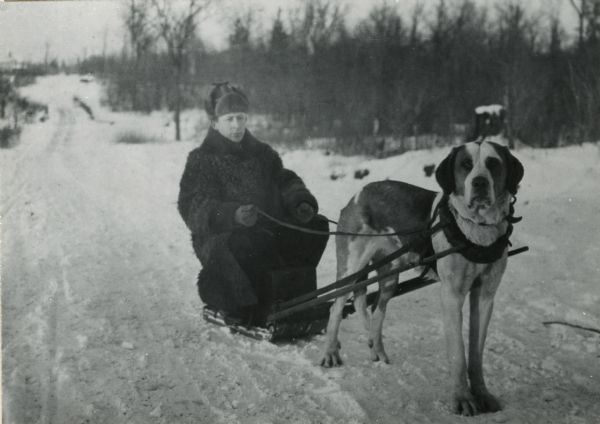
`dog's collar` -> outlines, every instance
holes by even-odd
[[[444,235],[452,246],[464,246],[460,252],[467,260],[477,263],[491,263],[496,261],[502,257],[510,243],[509,239],[513,229],[513,222],[520,220],[512,216],[514,212],[513,201],[509,211],[509,215],[505,218],[507,222],[507,227],[506,232],[490,245],[486,246],[477,245],[468,239],[459,228],[454,215],[450,209],[449,200],[448,196],[444,195],[438,204],[434,215],[438,216],[443,228]]]

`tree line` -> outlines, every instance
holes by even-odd
[[[442,137],[451,136],[474,121],[474,107],[498,102],[506,107],[508,135],[531,145],[548,147],[600,139],[600,0],[569,0],[578,17],[577,34],[567,34],[557,13],[540,16],[528,11],[517,1],[499,1],[490,9],[468,0],[450,3],[441,0],[430,10],[418,5],[408,14],[401,14],[392,2],[374,5],[367,17],[351,27],[346,22],[344,4],[331,0],[308,0],[298,7],[279,11],[272,21],[261,25],[254,11],[246,10],[231,20],[227,48],[216,51],[207,48],[198,34],[201,14],[212,13],[209,0],[187,0],[186,8],[174,10],[167,1],[155,0],[148,1],[130,0],[122,18],[129,38],[121,54],[108,57],[92,57],[80,63],[80,71],[102,74],[108,82],[108,100],[113,108],[146,111],[167,107],[174,111],[176,122],[181,108],[200,107],[210,83],[225,80],[241,84],[251,99],[253,111],[270,115],[273,125],[299,137],[334,137],[343,140],[379,135],[405,137],[432,134]]]

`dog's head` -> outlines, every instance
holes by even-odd
[[[436,179],[446,195],[453,194],[464,198],[464,202],[468,209],[474,212],[488,209],[496,204],[496,200],[507,193],[515,195],[524,173],[523,167],[519,160],[512,155],[508,148],[489,141],[471,142],[454,148],[451,152],[440,164],[436,170]]]

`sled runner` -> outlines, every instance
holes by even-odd
[[[206,321],[219,325],[228,327],[233,333],[240,334],[260,340],[267,340],[272,341],[297,339],[322,333],[326,326],[330,304],[324,303],[295,313],[291,316],[284,317],[276,320],[271,320],[267,317],[276,309],[276,305],[295,299],[307,294],[313,293],[316,289],[316,272],[314,268],[299,267],[276,270],[270,273],[269,287],[259,311],[259,317],[254,317],[250,324],[234,323],[227,319],[223,313],[214,310],[207,306],[203,307],[203,316]]]

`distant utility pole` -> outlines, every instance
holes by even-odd
[[[108,28],[105,26],[103,34],[102,56],[102,74],[105,75],[106,71],[106,58],[107,38]]]
[[[44,66],[44,69],[47,74],[48,71],[49,56],[50,48],[50,42],[46,40],[45,45]]]

